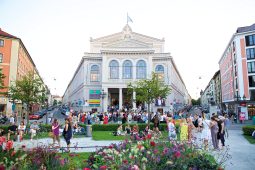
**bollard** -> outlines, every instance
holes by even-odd
[[[92,125],[86,125],[86,131],[87,137],[92,137]]]

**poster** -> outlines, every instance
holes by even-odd
[[[239,107],[241,108],[240,111],[239,119],[242,120],[248,120],[248,114],[247,107]]]
[[[89,106],[92,107],[100,107],[100,105],[101,99],[100,101],[101,95],[101,91],[99,90],[89,90]]]

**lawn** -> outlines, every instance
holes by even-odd
[[[83,168],[87,165],[87,161],[89,156],[91,153],[92,152],[82,152],[78,153],[59,153],[59,157],[60,156],[63,158],[68,159],[69,163],[70,166],[70,164],[73,165],[78,168]]]
[[[123,140],[128,136],[114,136],[112,133],[112,131],[93,131],[92,134],[92,139],[95,140]]]
[[[255,144],[255,139],[251,136],[245,135],[243,136],[247,139],[245,140],[248,140],[250,144]]]
[[[99,141],[102,140],[125,140],[123,139],[130,137],[128,136],[114,136],[112,133],[112,131],[93,131],[92,134],[92,139],[95,140]],[[168,132],[164,131],[162,133],[162,138],[167,138],[168,136]]]

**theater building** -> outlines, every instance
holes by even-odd
[[[68,105],[76,110],[92,111],[106,111],[110,107],[117,108],[126,107],[136,109],[141,105],[130,98],[136,98],[134,93],[131,97],[127,93],[127,84],[130,82],[134,82],[143,79],[150,79],[152,75],[152,72],[155,72],[163,82],[171,88],[171,94],[164,99],[159,96],[155,101],[152,107],[153,111],[170,111],[174,108],[176,109],[180,108],[186,104],[189,104],[191,100],[186,88],[183,80],[178,70],[170,53],[164,53],[164,46],[165,40],[152,37],[133,32],[129,25],[127,24],[122,31],[114,34],[98,38],[90,38],[90,52],[85,53],[66,90],[63,97],[63,104]]]

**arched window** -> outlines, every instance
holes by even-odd
[[[124,60],[123,67],[123,79],[131,79],[132,77],[132,62],[128,60],[126,60],[125,62]]]
[[[145,61],[141,60],[137,62],[136,67],[137,67],[136,70],[136,78],[139,79],[146,79],[146,65]]]
[[[155,69],[155,72],[158,77],[160,81],[164,81],[164,67],[161,65],[157,65]]]
[[[97,65],[93,65],[91,66],[90,75],[90,81],[93,82],[99,82],[99,66]]]
[[[119,64],[116,60],[112,60],[109,65],[110,69],[110,79],[118,79],[119,77]]]

